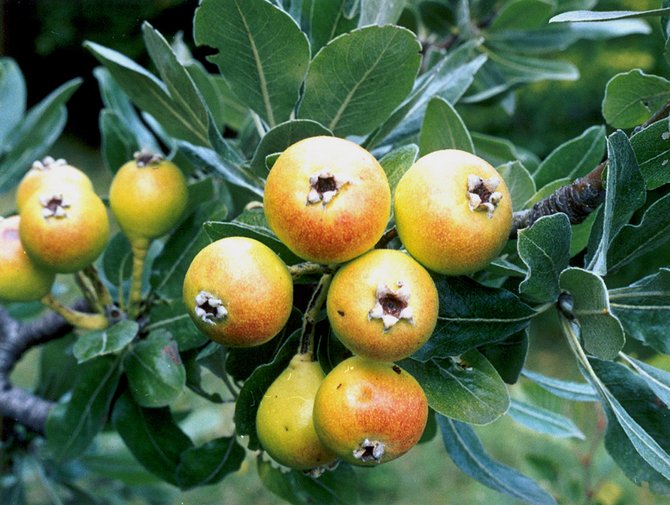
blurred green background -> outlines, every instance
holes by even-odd
[[[192,45],[191,21],[197,0],[1,0],[0,5],[0,55],[15,58],[27,79],[29,106],[34,104],[67,79],[79,76],[85,81],[68,105],[69,119],[64,135],[54,147],[52,155],[65,158],[93,175],[97,191],[104,196],[109,179],[99,154],[98,114],[101,104],[92,70],[97,62],[80,45],[88,39],[120,51],[141,64],[149,65],[140,34],[141,23],[146,20],[169,38],[182,31],[195,56],[204,62],[203,53]],[[464,105],[457,107],[469,128],[476,131],[503,136],[543,157],[561,143],[576,136],[593,124],[601,124],[600,107],[606,82],[617,73],[636,68],[668,77],[670,73],[662,54],[663,47],[658,18],[649,19],[655,34],[594,42],[582,41],[559,56],[576,64],[582,73],[580,81],[540,83],[518,90],[516,111],[511,116],[498,106]],[[594,405],[560,401],[524,381],[511,387],[512,395],[573,418],[586,437],[586,441],[557,440],[529,431],[506,417],[476,430],[493,457],[536,478],[564,504],[640,505],[668,503],[667,498],[659,498],[630,483],[605,453],[602,443],[603,417]],[[115,490],[120,504],[253,505],[284,503],[262,487],[254,469],[254,456],[250,455],[241,472],[226,478],[221,484],[184,493],[164,484],[142,471],[113,434],[103,434],[97,442],[97,454],[92,453],[85,463],[100,474],[80,473],[86,488]],[[402,458],[376,469],[360,469],[356,471],[363,504],[510,504],[518,502],[494,492],[468,478],[451,463],[438,436]],[[549,313],[541,323],[533,326],[527,368],[557,377],[578,380],[578,371]],[[230,430],[231,407],[208,404],[195,395],[185,394],[176,409],[197,406],[196,412],[184,421],[186,431],[198,441]],[[29,457],[25,463],[31,504],[61,503],[39,471],[31,467]],[[34,386],[39,348],[26,355],[13,374],[14,381],[25,387]],[[599,10],[659,8],[659,0],[600,1]],[[13,194],[0,195],[0,215],[13,210]],[[216,379],[209,375],[206,382],[211,390],[219,388]],[[125,479],[135,483],[129,488],[123,483]]]

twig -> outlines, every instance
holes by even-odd
[[[541,217],[561,212],[566,214],[572,224],[578,224],[584,221],[598,206],[604,200],[605,194],[602,178],[602,173],[608,162],[604,161],[586,175],[574,181],[570,184],[560,188],[548,197],[535,203],[532,208],[515,212],[513,216],[513,224],[510,238],[516,238],[518,230],[530,226]]]
[[[310,300],[306,311],[303,317],[303,323],[300,337],[299,350],[300,355],[310,353],[313,355],[315,332],[315,328],[319,313],[325,301],[329,287],[333,277],[333,273],[325,273],[321,278],[314,291]]]
[[[10,418],[36,432],[43,433],[48,413],[53,403],[15,386],[10,382],[9,377],[15,365],[26,351],[34,346],[39,345],[66,335],[73,327],[56,313],[50,313],[28,324],[22,325],[15,321],[4,308],[0,307],[0,417]],[[81,310],[85,307],[85,303],[78,302],[75,306]]]
[[[393,226],[382,235],[382,236],[374,247],[376,249],[380,249],[387,248],[388,244],[394,239],[398,236],[397,227]]]

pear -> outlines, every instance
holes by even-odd
[[[262,446],[271,457],[281,464],[296,470],[310,470],[329,466],[335,462],[336,456],[322,444],[315,431],[312,418],[314,400],[317,392],[325,376],[318,362],[312,360],[311,354],[297,354],[291,361],[287,368],[279,375],[266,392],[257,411],[256,424],[257,433]]]

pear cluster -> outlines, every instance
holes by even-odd
[[[0,299],[7,301],[33,301],[41,299],[50,293],[56,274],[78,272],[95,261],[105,248],[109,237],[109,222],[105,206],[94,191],[92,182],[85,173],[61,159],[47,157],[34,162],[17,187],[16,198],[17,215],[0,220]]]
[[[420,158],[399,180],[394,203],[386,174],[373,155],[355,143],[340,138],[321,136],[304,139],[288,147],[276,160],[267,177],[262,207],[269,227],[288,249],[310,264],[323,265],[323,272],[335,272],[327,283],[326,314],[332,333],[353,354],[325,374],[310,349],[301,349],[265,393],[257,410],[256,429],[262,448],[280,464],[317,475],[341,461],[363,466],[378,465],[403,455],[419,441],[428,419],[428,403],[421,385],[395,362],[407,358],[424,345],[436,327],[440,300],[431,272],[458,275],[482,269],[501,251],[511,227],[511,205],[505,183],[491,166],[472,154],[451,150],[439,151]],[[183,300],[195,325],[211,339],[226,346],[247,347],[262,344],[279,334],[291,315],[293,304],[293,282],[290,269],[273,251],[255,239],[228,236],[201,249],[185,274]],[[392,220],[392,203],[398,235],[406,250],[376,248]]]

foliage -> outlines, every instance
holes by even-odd
[[[422,384],[450,459],[463,472],[486,486],[526,503],[553,504],[558,493],[488,454],[474,428],[507,416],[517,423],[553,437],[586,437],[569,417],[510,395],[511,383],[533,384],[568,402],[599,402],[607,419],[605,444],[611,458],[632,481],[660,494],[670,494],[669,373],[630,355],[635,352],[670,354],[670,278],[666,243],[670,226],[668,153],[670,84],[666,78],[631,69],[612,78],[604,91],[603,122],[558,146],[544,160],[523,146],[470,130],[462,105],[495,103],[512,113],[517,89],[539,81],[579,79],[577,67],[555,55],[580,40],[606,39],[649,31],[646,19],[661,19],[666,45],[670,33],[668,7],[646,11],[594,12],[594,1],[506,0],[412,1],[346,0],[203,0],[194,15],[194,43],[210,47],[209,65],[194,59],[181,38],[172,43],[146,22],[142,34],[153,68],[148,70],[122,54],[90,40],[84,45],[102,65],[95,72],[104,106],[99,115],[103,159],[112,174],[141,147],[162,153],[177,163],[190,179],[190,207],[177,228],[150,248],[142,285],[143,309],[137,320],[122,319],[107,329],[78,333],[76,343],[58,348],[59,358],[43,354],[41,374],[57,384],[44,438],[23,433],[6,444],[7,454],[15,449],[14,478],[0,481],[1,496],[11,496],[9,503],[25,503],[20,462],[25,438],[42,449],[44,459],[95,472],[94,459],[106,450],[96,445],[113,429],[143,468],[118,477],[125,482],[161,480],[184,490],[220,481],[240,469],[246,453],[261,449],[254,429],[258,400],[296,352],[305,309],[319,279],[310,271],[296,281],[296,310],[279,337],[255,349],[228,349],[207,341],[190,322],[180,299],[183,276],[195,254],[212,240],[235,235],[256,238],[274,250],[290,266],[301,261],[274,236],[254,202],[262,198],[264,180],[278,154],[297,140],[316,135],[335,135],[355,140],[379,158],[393,190],[401,176],[420,155],[450,147],[474,152],[497,166],[510,188],[515,212],[522,212],[607,160],[603,204],[581,225],[562,213],[545,216],[519,232],[487,270],[465,277],[433,276],[440,295],[439,323],[427,344],[400,364]],[[44,155],[64,128],[65,104],[80,80],[65,83],[26,114],[25,84],[15,62],[0,59],[0,192],[13,188],[32,161]],[[355,471],[346,464],[316,480],[295,471],[283,472],[258,453],[257,475],[268,489],[290,503],[356,503]],[[525,368],[531,328],[548,315],[557,320],[585,381],[568,382]],[[234,403],[234,431],[222,430],[216,438],[204,441],[183,428],[191,412],[178,409],[186,389],[217,406]],[[111,240],[99,264],[103,283],[122,309],[131,295],[132,249],[120,233]],[[321,316],[316,318],[316,350],[326,372],[347,355]],[[85,494],[64,471],[57,479],[66,494],[97,504],[103,499]],[[642,259],[651,253],[659,256],[664,268],[652,269]],[[203,387],[202,373],[216,375],[216,392]]]

